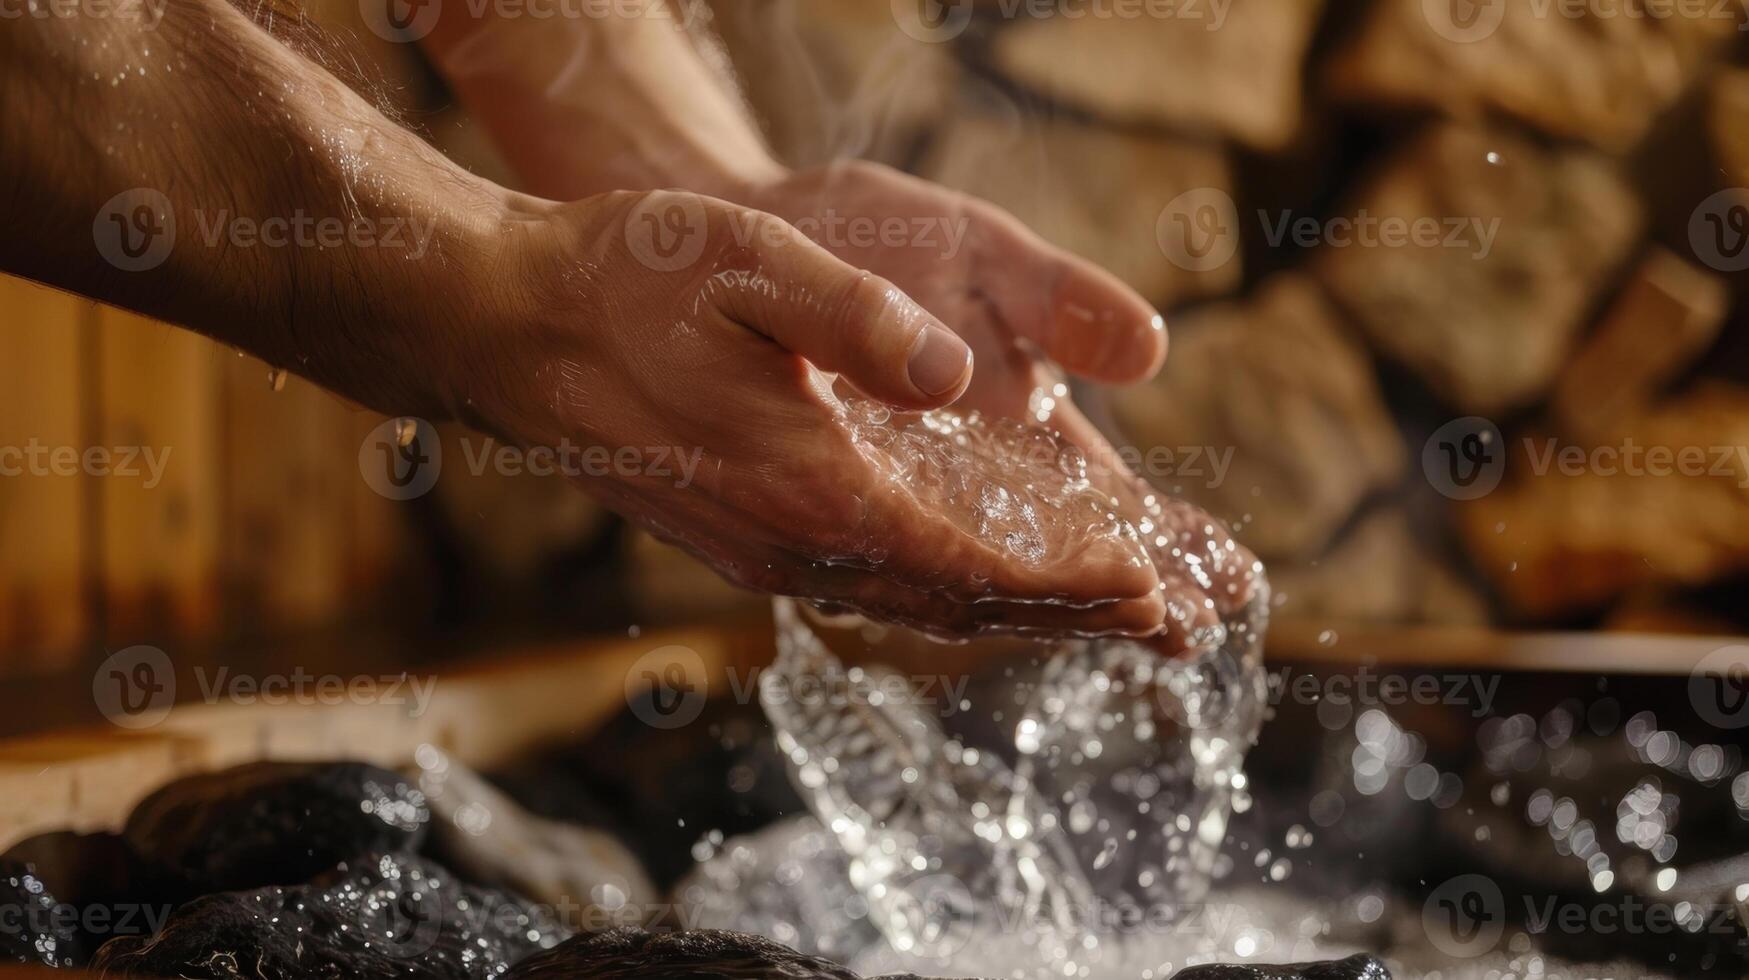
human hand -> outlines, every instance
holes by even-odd
[[[692,478],[622,470],[587,479],[588,488],[616,510],[697,555],[731,580],[755,589],[822,600],[934,632],[1027,631],[1142,634],[1157,630],[1164,616],[1156,574],[1137,538],[1115,533],[1065,535],[1021,556],[980,532],[953,505],[937,501],[896,475],[903,465],[870,434],[882,427],[864,401],[835,394],[831,371],[880,403],[914,411],[952,402],[971,380],[971,357],[952,333],[890,283],[836,259],[773,216],[682,192],[618,192],[566,205],[544,205],[512,223],[490,296],[446,299],[483,312],[465,330],[466,351],[446,387],[470,420],[528,446],[580,445],[700,453]]]
[[[970,387],[954,407],[1037,423],[1058,432],[1085,454],[1090,481],[1110,495],[1114,509],[1137,527],[1156,567],[1165,604],[1165,642],[1185,646],[1197,630],[1211,627],[1249,601],[1262,570],[1253,555],[1237,543],[1225,526],[1199,509],[1160,494],[1129,470],[1118,453],[1073,404],[1056,366],[1093,381],[1128,384],[1153,376],[1166,356],[1167,338],[1163,320],[1148,304],[1109,273],[1042,240],[1011,215],[990,203],[872,163],[846,161],[745,186],[737,198],[783,217],[844,261],[884,276],[962,337],[974,349],[976,366]]]

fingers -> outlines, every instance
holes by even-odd
[[[950,404],[966,389],[972,374],[972,351],[959,337],[890,282],[842,262],[776,217],[755,213],[743,218],[754,223],[753,244],[728,250],[719,261],[719,270],[712,278],[712,295],[718,309],[732,320],[767,337],[824,370],[838,373],[867,395],[904,409],[928,409]]]
[[[798,574],[799,590],[809,598],[849,608],[869,618],[903,625],[931,635],[952,638],[993,635],[1042,636],[1147,636],[1159,633],[1162,626],[1162,606],[1155,595],[1081,608],[1044,604],[989,600],[974,602],[960,602],[941,592],[911,588],[875,572],[814,562]]]
[[[982,201],[971,205],[974,282],[1015,335],[1028,337],[1067,370],[1094,380],[1127,384],[1147,379],[1158,371],[1168,351],[1164,319],[1143,299],[1109,272],[1044,241],[1010,214]]]

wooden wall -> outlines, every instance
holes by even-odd
[[[354,617],[378,599],[402,552],[401,512],[366,486],[357,465],[360,440],[382,419],[290,375],[274,378],[266,364],[197,335],[13,278],[0,277],[0,676],[80,667],[111,651],[144,642],[201,642],[323,625]]]

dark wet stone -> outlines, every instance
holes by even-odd
[[[555,948],[525,960],[507,975],[506,980],[746,980],[859,980],[857,975],[831,962],[807,955],[758,936],[710,930],[655,934],[626,927],[590,936],[579,936]]]
[[[169,895],[177,897],[302,883],[342,862],[375,852],[413,851],[421,844],[430,816],[423,796],[409,778],[364,763],[293,763],[263,762],[177,780],[147,797],[132,811],[123,835]]]
[[[632,927],[579,937],[519,963],[503,980],[862,980],[856,974],[830,961],[803,954],[773,941],[748,934],[710,930],[654,934]],[[886,976],[874,980],[922,980],[913,974]]]
[[[30,963],[58,967],[73,967],[84,960],[77,937],[75,910],[56,901],[32,865],[8,861],[0,863],[0,962]]]
[[[1391,975],[1382,962],[1366,954],[1356,954],[1345,959],[1310,963],[1274,965],[1260,964],[1218,964],[1190,967],[1173,975],[1171,980],[1390,980]]]
[[[521,804],[542,817],[605,825],[632,848],[659,889],[670,889],[693,866],[692,845],[707,831],[718,830],[728,837],[754,832],[787,815],[807,812],[794,790],[764,714],[756,701],[742,704],[729,697],[708,700],[696,721],[676,728],[657,728],[645,721],[656,709],[646,703],[626,710],[590,738],[546,752],[515,767],[494,772],[491,778]]]
[[[462,884],[448,870],[415,856],[378,854],[341,866],[303,886],[269,888],[204,896],[181,907],[155,938],[116,938],[99,949],[92,968],[116,976],[178,977],[201,980],[491,980],[531,953],[558,945],[570,933],[548,915],[507,894]]]
[[[20,868],[28,868],[52,893],[57,917],[53,930],[59,942],[61,966],[84,967],[103,942],[120,935],[148,935],[167,919],[174,905],[154,899],[133,854],[118,835],[107,833],[82,834],[57,830],[20,841],[0,857],[0,886],[6,886]],[[0,904],[19,906],[16,887],[0,889],[7,894]],[[17,936],[16,931],[0,938],[0,946]],[[5,929],[11,920],[0,917],[0,929]]]

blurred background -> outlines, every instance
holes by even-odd
[[[1749,622],[1749,71],[1741,3],[1573,5],[1447,0],[1194,0],[1060,4],[820,0],[717,0],[692,28],[784,160],[798,167],[850,156],[880,161],[996,201],[1052,240],[1111,269],[1168,313],[1173,353],[1155,383],[1079,394],[1129,460],[1160,486],[1224,517],[1267,562],[1278,594],[1277,630],[1336,635],[1353,624],[1736,634]],[[106,653],[138,644],[320,665],[376,658],[402,666],[531,640],[763,615],[766,604],[618,520],[556,476],[507,475],[469,464],[488,442],[445,426],[416,433],[434,483],[390,484],[379,471],[396,425],[209,340],[13,280],[0,280],[0,446],[19,448],[0,484],[0,667],[19,706],[0,724],[12,731],[62,721]],[[309,11],[409,125],[469,168],[514,184],[414,47],[366,31],[351,0],[320,0]],[[94,448],[139,447],[98,474],[54,461]]]

